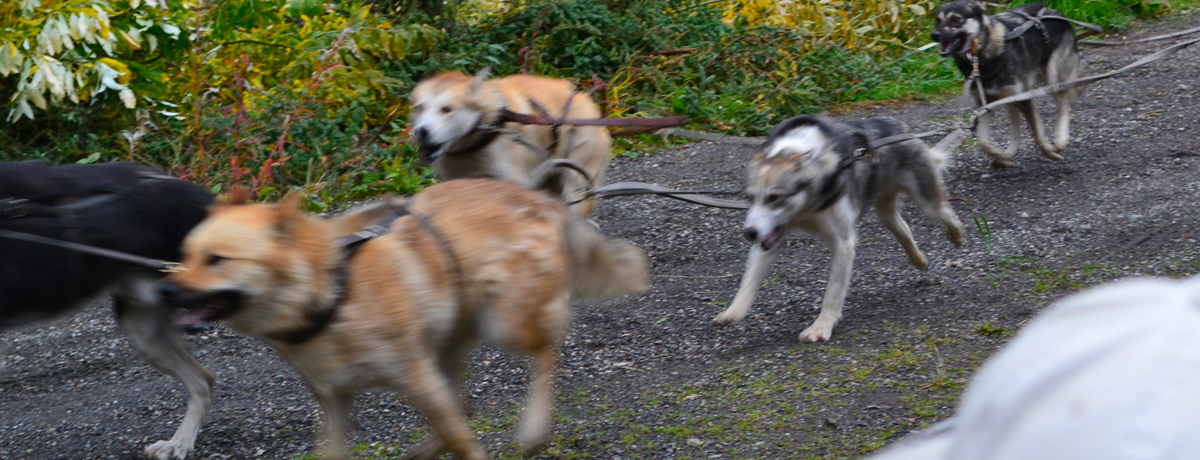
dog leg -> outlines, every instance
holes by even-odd
[[[398,368],[402,370],[392,383],[409,396],[410,402],[428,418],[435,435],[440,439],[446,449],[462,460],[485,460],[487,457],[477,442],[466,422],[461,403],[447,378],[442,373],[434,360],[422,356],[420,345],[411,346],[412,356]]]
[[[553,347],[546,346],[541,348],[533,353],[535,369],[535,375],[519,430],[518,440],[525,456],[531,456],[541,450],[546,441],[551,421],[551,414],[554,397],[553,379],[557,360]]]
[[[760,245],[754,244],[751,249],[746,270],[742,278],[740,287],[734,299],[727,309],[717,316],[713,318],[712,322],[717,325],[730,325],[738,322],[745,317],[756,296],[761,284],[778,255],[782,246],[782,238],[769,250],[763,250]]]
[[[965,233],[963,225],[946,199],[914,198],[914,200],[926,215],[943,223],[946,228],[946,234],[948,238],[955,246],[960,247],[965,244]]]
[[[336,388],[322,387],[313,387],[312,391],[318,403],[326,417],[325,438],[327,443],[322,450],[323,459],[338,460],[346,458],[345,443],[345,434],[349,425],[349,418],[352,408],[354,396],[352,392],[340,391]]]
[[[1023,143],[1020,124],[1020,112],[1015,104],[1009,104],[1004,107],[1006,107],[1010,124],[1010,140],[1004,154],[1009,158],[1014,158],[1018,152]]]
[[[450,382],[450,387],[461,393],[463,387],[462,378],[464,371],[465,357],[476,341],[473,335],[469,337],[464,337],[449,344],[439,354],[438,367]],[[439,436],[433,434],[427,436],[411,451],[404,456],[402,460],[433,460],[447,452],[446,445]]]
[[[1056,161],[1061,161],[1064,159],[1046,137],[1044,130],[1035,106],[1032,101],[1024,101],[1015,104],[1024,116],[1032,132],[1035,143],[1044,156]],[[1014,129],[1016,123],[1014,119]]]
[[[833,328],[840,319],[852,272],[852,265],[855,253],[857,239],[851,224],[849,233],[837,235],[828,233],[824,235],[832,250],[832,259],[830,272],[820,314],[813,324],[803,331],[800,335],[800,340],[806,342],[826,341],[830,339]]]
[[[1069,126],[1069,122],[1071,98],[1070,92],[1054,93],[1057,109],[1057,119],[1055,135],[1054,146],[1059,153],[1065,150],[1069,143],[1070,137]]]
[[[114,299],[116,317],[120,326],[129,338],[131,346],[142,359],[158,370],[177,379],[183,384],[188,395],[188,401],[185,417],[171,439],[156,442],[145,448],[144,452],[147,457],[158,460],[184,459],[193,449],[195,440],[211,404],[211,392],[214,381],[213,375],[192,357],[171,318],[171,310],[137,301],[133,296],[117,295]]]
[[[993,113],[989,111],[980,116],[976,125],[976,135],[979,146],[993,159],[992,168],[1005,168],[1014,166],[1013,157],[996,147],[993,143],[991,136],[991,124],[994,118]]]
[[[956,213],[945,197],[945,191],[938,178],[938,182],[919,182],[917,190],[905,190],[921,211],[928,217],[942,222],[945,226],[948,239],[957,246],[961,247],[965,242],[965,232],[963,226]]]
[[[926,270],[928,266],[927,258],[918,248],[912,236],[910,228],[903,219],[898,209],[898,195],[890,194],[880,197],[876,202],[877,212],[881,222],[897,239],[905,251],[911,264],[920,270]]]
[[[401,458],[401,460],[432,460],[436,459],[444,453],[447,452],[445,444],[436,434],[431,434],[422,439],[416,448]]]

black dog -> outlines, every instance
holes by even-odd
[[[55,166],[40,162],[0,163],[0,229],[32,234],[157,259],[177,261],[183,240],[189,231],[206,217],[206,209],[213,199],[202,187],[164,175],[161,171],[129,163]],[[162,273],[128,263],[48,245],[0,237],[0,329],[65,314],[105,295],[113,294],[117,320],[139,355],[156,368],[182,381],[189,396],[186,416],[172,439],[158,442],[146,448],[147,456],[158,459],[183,459],[192,450],[197,433],[209,408],[213,376],[189,354],[172,319],[171,310],[159,307],[153,284]]]
[[[972,87],[970,93],[980,105],[1040,87],[1076,79],[1080,62],[1073,28],[1058,11],[1044,8],[1044,3],[1024,5],[996,15],[986,15],[986,3],[982,0],[958,0],[941,6],[936,15],[937,23],[931,38],[941,45],[940,55],[953,58],[964,77],[970,77],[974,70],[972,59],[977,60],[985,101],[981,100],[976,88]],[[1061,153],[1068,146],[1070,105],[1082,90],[1074,89],[1053,94],[1057,107],[1056,133],[1053,142],[1047,139],[1033,102],[1027,101],[1008,104],[1011,140],[1007,150],[1001,150],[992,143],[990,127],[993,114],[989,111],[978,119],[977,136],[980,147],[991,156],[995,167],[1008,167],[1014,164],[1013,157],[1022,144],[1018,116],[1023,115],[1030,126],[1036,145],[1043,155],[1054,160],[1063,160]]]

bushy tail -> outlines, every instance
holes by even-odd
[[[958,148],[962,144],[966,137],[966,131],[960,128],[952,131],[930,150],[930,159],[937,170],[944,172],[950,165],[953,151]]]
[[[607,298],[640,292],[649,288],[646,255],[631,243],[605,238],[593,225],[582,219],[573,219],[566,227],[566,240],[572,263],[572,272],[571,287],[573,296],[593,298]]]

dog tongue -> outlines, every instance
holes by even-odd
[[[764,250],[768,250],[776,244],[780,238],[782,234],[782,227],[777,227],[764,238],[761,244]]]
[[[204,309],[193,309],[185,312],[176,319],[176,325],[186,327],[192,327],[204,325],[212,321],[212,312]]]

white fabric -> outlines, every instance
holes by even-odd
[[[1053,306],[1026,327],[978,372],[965,392],[952,427],[932,436],[914,435],[868,459],[875,460],[1163,460],[1200,458],[1200,280],[1181,282],[1158,280],[1129,281],[1085,291]]]

